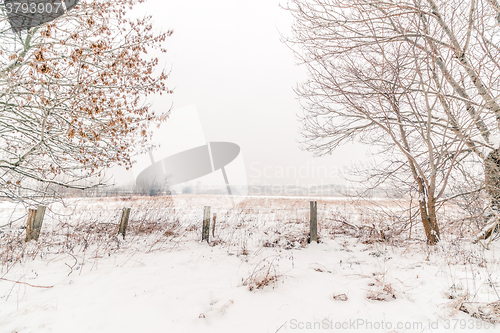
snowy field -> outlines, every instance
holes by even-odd
[[[318,198],[318,230],[320,243],[308,244],[309,218],[309,198],[250,197],[233,206],[228,197],[206,196],[182,196],[174,198],[126,198],[70,199],[65,205],[55,204],[48,207],[39,241],[25,242],[26,209],[5,201],[0,204],[0,332],[307,332],[495,332],[500,330],[500,324],[493,324],[500,311],[500,243],[494,241],[488,251],[480,244],[470,244],[471,233],[451,222],[444,230],[443,240],[436,247],[427,247],[419,224],[407,225],[395,211],[406,203],[396,201],[354,202],[344,199]],[[201,242],[202,213],[204,205],[210,205],[216,216],[215,238],[210,230],[210,243]],[[122,207],[132,207],[126,238],[116,235]],[[456,221],[455,210],[450,207],[447,214],[450,221]]]

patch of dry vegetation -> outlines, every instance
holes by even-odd
[[[25,219],[16,222],[9,228],[0,229],[0,271],[5,272],[17,263],[40,258],[50,260],[56,256],[68,258],[68,274],[72,274],[87,261],[111,255],[120,251],[169,251],[177,248],[188,240],[201,241],[201,233],[203,206],[210,205],[217,216],[217,223],[213,235],[211,230],[209,246],[216,246],[227,249],[228,253],[242,256],[242,260],[255,257],[259,252],[270,250],[279,255],[262,260],[242,283],[252,291],[275,287],[283,276],[278,263],[282,251],[307,247],[309,240],[309,198],[297,198],[249,197],[234,206],[228,203],[227,197],[187,195],[175,197],[175,202],[170,197],[140,197],[85,199],[73,202],[69,207],[49,206],[38,242],[25,242]],[[472,270],[479,268],[489,269],[483,253],[463,247],[464,241],[469,242],[473,234],[470,220],[464,218],[460,224],[454,205],[449,204],[443,211],[442,222],[449,218],[450,224],[445,224],[446,248],[441,245],[430,247],[426,245],[423,231],[413,211],[402,209],[406,203],[401,200],[357,201],[325,199],[318,199],[318,235],[320,242],[329,239],[344,239],[342,251],[351,252],[352,241],[365,244],[367,253],[374,260],[386,260],[386,251],[388,247],[398,248],[402,254],[426,253],[427,260],[434,255],[444,252],[447,266],[466,265]],[[491,322],[499,319],[498,302],[477,305],[473,300],[472,291],[462,292],[457,291],[449,296],[455,303],[454,308]],[[375,301],[390,301],[397,297],[391,283],[379,279],[367,293],[366,298]],[[118,235],[119,221],[123,207],[132,207],[125,239]],[[347,301],[347,294],[333,295],[334,300]]]
[[[309,198],[249,197],[234,206],[228,205],[227,198],[207,195],[183,195],[176,198],[176,206],[171,197],[125,197],[86,199],[80,200],[67,207],[50,207],[38,242],[24,243],[25,219],[21,219],[10,228],[0,233],[0,263],[4,265],[26,259],[49,254],[67,253],[76,254],[86,252],[91,257],[98,257],[140,244],[150,251],[161,250],[184,239],[198,239],[201,232],[203,205],[212,205],[212,211],[218,214],[216,230],[210,241],[210,246],[221,246],[244,255],[263,247],[286,249],[299,249],[307,246],[309,239]],[[405,244],[409,237],[425,240],[418,224],[410,213],[401,210],[405,203],[401,200],[378,200],[318,199],[318,220],[319,240],[325,237],[337,237],[341,235],[357,238],[365,244],[388,242],[397,245]],[[132,207],[125,240],[118,238],[117,233],[121,210],[125,206]],[[446,230],[451,234],[457,228]],[[458,233],[463,234],[463,228],[459,228]]]

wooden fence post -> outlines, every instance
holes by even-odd
[[[120,224],[119,229],[119,234],[121,233],[123,237],[124,239],[125,237],[126,230],[128,223],[129,217],[131,208],[123,208]]]
[[[205,206],[204,209],[203,225],[202,234],[202,241],[206,241],[209,242],[209,238],[210,220],[210,211],[211,207],[209,206]]]
[[[44,216],[46,208],[45,206],[38,206],[37,210],[33,209],[29,209],[26,231],[26,242],[32,240],[32,239],[36,241],[38,240],[43,221]]]
[[[310,242],[314,241],[318,242],[317,233],[317,201],[310,201]]]
[[[215,213],[214,212],[213,217],[212,233],[212,237],[215,238],[215,230],[216,222],[217,214]]]

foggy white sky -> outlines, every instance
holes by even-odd
[[[249,184],[260,185],[267,184],[281,184],[318,185],[344,182],[336,174],[336,170],[366,157],[364,151],[357,146],[350,145],[340,148],[331,156],[315,158],[309,153],[299,150],[299,124],[296,116],[300,111],[299,103],[292,89],[307,77],[304,70],[296,65],[292,52],[280,40],[280,34],[289,35],[291,23],[291,15],[279,7],[279,1],[271,0],[236,1],[231,0],[148,0],[136,13],[146,12],[153,15],[156,26],[162,30],[173,29],[175,33],[167,41],[168,54],[159,61],[172,70],[168,86],[175,88],[173,95],[154,98],[155,110],[167,110],[173,102],[174,109],[192,105],[197,107],[206,140],[211,141],[227,141],[237,143],[241,148]],[[182,128],[189,134],[190,127]]]

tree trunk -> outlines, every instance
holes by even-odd
[[[498,210],[500,207],[500,149],[496,149],[489,153],[485,161],[485,182],[486,190],[488,194],[490,202],[490,207]]]
[[[428,244],[433,245],[437,244],[439,240],[439,230],[436,216],[435,203],[433,199],[431,199],[426,203],[426,196],[425,192],[424,185],[421,178],[418,178],[417,180],[419,191],[419,208],[422,222],[425,231]]]
[[[428,198],[427,209],[428,207],[428,216],[429,222],[431,229],[431,238],[427,237],[428,239],[428,243],[433,245],[437,243],[440,239],[440,232],[439,227],[437,222],[436,211],[435,199],[433,198]]]

